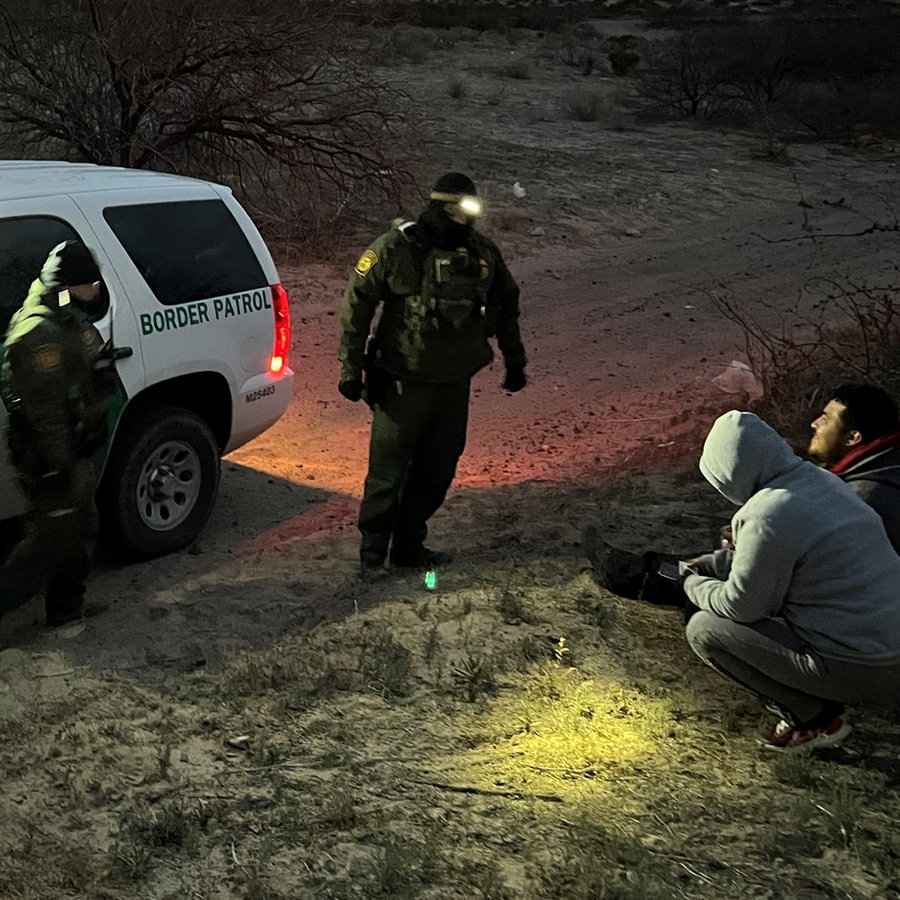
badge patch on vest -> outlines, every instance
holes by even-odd
[[[61,364],[61,355],[58,347],[53,344],[45,344],[36,348],[33,359],[34,365],[38,371],[49,372],[58,369]]]
[[[364,277],[368,273],[378,260],[377,254],[371,250],[367,250],[360,258],[356,265],[354,270],[357,275]]]

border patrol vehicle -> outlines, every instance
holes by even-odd
[[[100,269],[109,304],[96,326],[115,351],[119,390],[111,402],[111,440],[95,459],[100,479],[97,497],[106,542],[128,557],[149,558],[181,549],[195,540],[210,513],[218,489],[220,458],[267,430],[287,410],[294,376],[287,363],[291,332],[288,298],[270,254],[254,224],[227,187],[205,181],[147,171],[48,161],[0,161],[0,341],[53,246],[73,238],[88,246]],[[0,526],[11,523],[26,509],[8,454],[8,411],[0,402]]]

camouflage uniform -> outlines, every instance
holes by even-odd
[[[0,375],[0,394],[10,413],[10,455],[30,506],[24,520],[24,535],[0,568],[0,614],[18,606],[45,588],[48,623],[75,616],[81,609],[98,523],[94,497],[96,478],[90,456],[106,442],[108,407],[103,377],[94,368],[102,353],[104,339],[75,302],[59,306],[60,284],[35,280],[22,307],[12,318],[5,339],[5,353]]]
[[[396,220],[390,231],[378,237],[361,257],[349,281],[341,317],[342,335],[339,354],[342,384],[358,383],[363,373],[367,342],[376,312],[381,310],[366,364],[367,399],[374,412],[369,451],[369,466],[359,518],[362,566],[381,566],[391,545],[391,560],[398,565],[417,564],[423,551],[428,519],[442,504],[465,446],[471,377],[494,358],[488,337],[495,337],[507,367],[524,371],[526,358],[519,331],[519,290],[494,243],[468,226],[464,252],[442,251],[422,241],[421,226]]]

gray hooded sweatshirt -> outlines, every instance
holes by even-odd
[[[752,413],[731,411],[716,420],[705,442],[699,466],[704,476],[724,497],[741,507],[732,519],[735,551],[727,579],[688,574],[684,586],[689,599],[700,608],[743,624],[773,617],[784,619],[805,643],[823,656],[861,664],[884,665],[900,663],[900,559],[888,540],[881,519],[848,485],[830,473],[800,459],[773,429]]]

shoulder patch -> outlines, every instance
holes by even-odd
[[[369,249],[362,255],[356,265],[354,270],[357,275],[364,277],[378,261],[378,256],[373,250]]]
[[[34,352],[33,360],[34,367],[39,371],[46,372],[50,372],[59,368],[61,364],[61,354],[59,348],[54,344],[47,344],[39,345]]]

